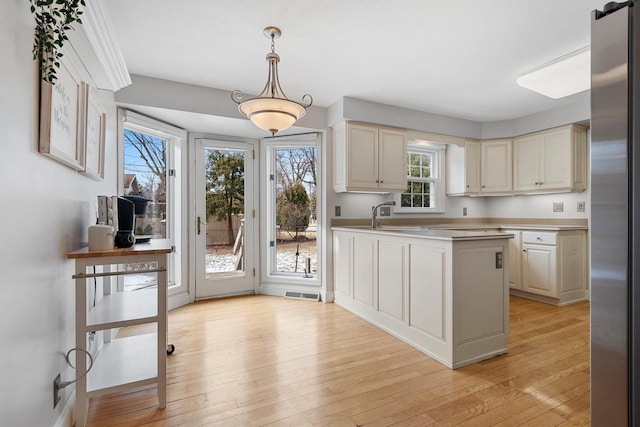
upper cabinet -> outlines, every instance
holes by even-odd
[[[519,137],[514,140],[513,176],[515,192],[531,193],[536,192],[585,191],[586,187],[586,128],[576,125],[572,125]]]
[[[340,124],[333,128],[334,151],[334,191],[339,192],[353,191],[386,192],[401,192],[406,190],[406,182],[407,176],[406,167],[406,131],[347,122]]]
[[[480,191],[480,142],[468,140],[464,142],[464,146],[448,144],[446,154],[446,191],[447,195],[477,195]]]
[[[498,140],[487,140],[481,141],[480,145],[481,151],[480,156],[481,160],[480,175],[480,192],[484,194],[508,194],[512,192],[512,145],[513,141],[510,139],[500,139]]]

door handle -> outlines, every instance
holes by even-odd
[[[197,218],[197,234],[200,235],[201,233],[201,224],[203,224],[199,215]]]

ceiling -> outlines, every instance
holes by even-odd
[[[276,51],[280,56],[280,82],[289,99],[299,101],[304,94],[311,93],[315,106],[326,107],[345,96],[481,122],[489,122],[513,119],[564,105],[581,94],[555,101],[520,87],[515,82],[519,75],[556,58],[589,45],[591,10],[603,8],[605,0],[327,0],[105,0],[104,4],[111,18],[114,31],[130,73],[227,90],[238,89],[245,93],[256,94],[262,90],[267,76],[265,56],[270,49],[270,41],[261,34],[265,26],[279,26],[283,34],[276,42]],[[198,131],[211,131],[207,122],[223,128],[222,121],[154,109],[153,113],[164,120]]]

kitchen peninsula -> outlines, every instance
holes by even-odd
[[[417,348],[450,368],[454,369],[507,352],[507,341],[509,333],[509,241],[514,234],[495,231],[475,230],[468,231],[427,229],[422,227],[391,227],[373,230],[367,227],[333,227],[334,243],[334,270],[335,300],[337,304]]]

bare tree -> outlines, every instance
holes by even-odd
[[[156,176],[159,180],[156,188],[151,192],[156,196],[155,201],[166,201],[166,164],[165,159],[166,141],[138,132],[126,129],[124,133],[124,145],[125,153],[134,151],[133,152],[137,153],[147,166],[149,172]]]

